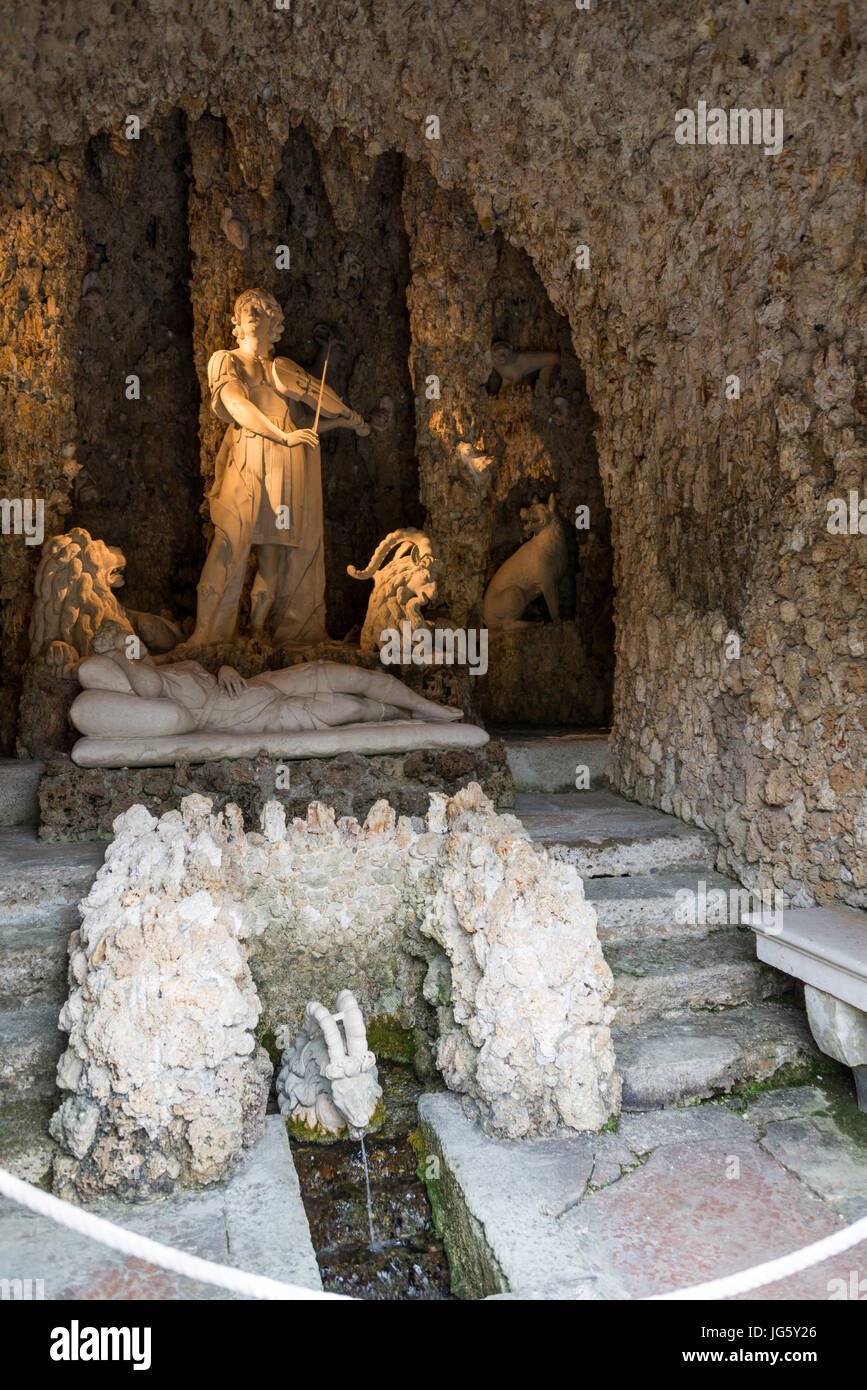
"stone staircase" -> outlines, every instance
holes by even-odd
[[[40,769],[39,763],[0,762],[0,1164],[32,1181],[42,1180],[50,1164],[51,1142],[47,1137],[47,1118],[56,1103],[55,1069],[66,1038],[57,1027],[58,1014],[67,994],[67,943],[70,932],[79,924],[78,903],[89,889],[104,855],[104,844],[55,845],[40,843],[35,829],[36,791]]]
[[[706,891],[739,887],[714,871],[715,843],[710,833],[621,798],[604,789],[605,735],[541,735],[532,731],[507,737],[508,756],[518,790],[515,809],[531,836],[577,867],[598,915],[600,940],[615,977],[615,1047],[624,1082],[624,1108],[640,1110],[687,1103],[807,1062],[818,1055],[790,978],[757,959],[753,932],[733,922],[722,928],[677,922],[678,892],[704,882]],[[47,1117],[56,1103],[55,1067],[65,1041],[56,1021],[66,993],[66,940],[78,923],[77,905],[91,885],[105,852],[102,843],[61,845],[39,842],[35,826],[39,763],[0,762],[0,1163],[38,1182],[48,1170],[52,1145],[46,1136]],[[590,768],[590,789],[568,791],[580,762]]]
[[[517,788],[515,812],[533,839],[545,844],[552,855],[574,864],[585,881],[585,894],[597,911],[601,945],[615,978],[613,1039],[623,1082],[623,1106],[628,1111],[687,1104],[813,1061],[818,1054],[791,978],[757,960],[754,932],[740,925],[738,884],[715,872],[716,844],[711,833],[604,791],[604,771],[600,771],[600,735],[525,734],[514,740],[506,735],[507,755]],[[722,889],[732,910],[725,926],[678,921],[679,892],[699,893],[702,882],[707,895]],[[590,768],[590,788],[583,791],[563,790],[580,763]]]

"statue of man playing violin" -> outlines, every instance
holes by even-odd
[[[274,345],[283,334],[283,314],[273,295],[256,289],[243,292],[234,304],[233,331],[238,347],[213,353],[207,369],[212,410],[228,427],[217,458],[214,483],[208,497],[215,534],[199,581],[196,628],[185,646],[199,646],[232,639],[236,635],[239,604],[251,548],[255,548],[257,569],[251,592],[251,629],[260,634],[270,617],[274,646],[308,645],[328,639],[325,624],[325,578],[323,536],[323,510],[319,435],[334,428],[352,428],[361,436],[370,432],[362,417],[344,404],[334,392],[288,358],[274,358]],[[319,407],[317,430],[310,428]]]

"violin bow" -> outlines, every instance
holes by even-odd
[[[313,431],[316,432],[318,428],[318,424],[323,396],[329,356],[333,339],[329,338],[325,361],[323,368],[320,384],[319,393]]]

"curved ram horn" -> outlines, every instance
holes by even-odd
[[[305,1022],[310,1021],[314,1022],[321,1031],[326,1043],[330,1060],[335,1063],[345,1058],[346,1054],[338,1025],[332,1016],[322,1004],[316,1001],[312,1001],[307,1004],[305,1015]]]
[[[366,569],[360,570],[351,565],[347,566],[347,572],[351,577],[361,580],[369,579],[378,571],[386,557],[399,543],[409,540],[415,542],[427,541],[427,537],[421,532],[415,528],[402,528],[391,533],[378,545]]]
[[[368,1051],[365,1026],[360,1008],[352,992],[348,990],[342,990],[337,997],[337,1011],[343,1013],[343,1022],[347,1045],[347,1052],[350,1057],[361,1057]]]

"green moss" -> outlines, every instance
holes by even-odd
[[[283,1117],[289,1139],[304,1143],[333,1144],[348,1137],[346,1128],[336,1135],[318,1125],[310,1127],[303,1118]],[[386,1108],[384,1099],[380,1097],[365,1134],[374,1134],[382,1128],[386,1119]]]
[[[798,1063],[787,1063],[777,1070],[773,1076],[763,1081],[753,1080],[734,1086],[731,1095],[747,1102],[761,1094],[787,1088],[811,1085],[818,1080],[840,1075],[842,1070],[839,1063],[824,1055]]]
[[[336,1136],[330,1132],[325,1130],[319,1125],[310,1128],[303,1118],[284,1117],[288,1138],[301,1142],[327,1144],[332,1144],[341,1136]]]
[[[424,1182],[424,1166],[427,1154],[422,1133],[420,1128],[417,1128],[407,1135],[407,1142],[413,1150],[417,1159],[417,1175]]]
[[[413,1031],[403,1027],[394,1019],[387,1016],[380,1016],[369,1021],[366,1027],[368,1046],[378,1059],[401,1063],[412,1063],[415,1055],[415,1041]]]
[[[860,1145],[867,1146],[867,1113],[861,1111],[858,1107],[854,1081],[848,1068],[844,1068],[834,1076],[826,1076],[823,1072],[823,1081],[819,1088],[828,1099],[830,1116],[840,1131]]]
[[[278,1067],[281,1060],[282,1053],[276,1041],[274,1033],[272,1029],[266,1029],[259,1035],[259,1041],[266,1051],[274,1067]]]

